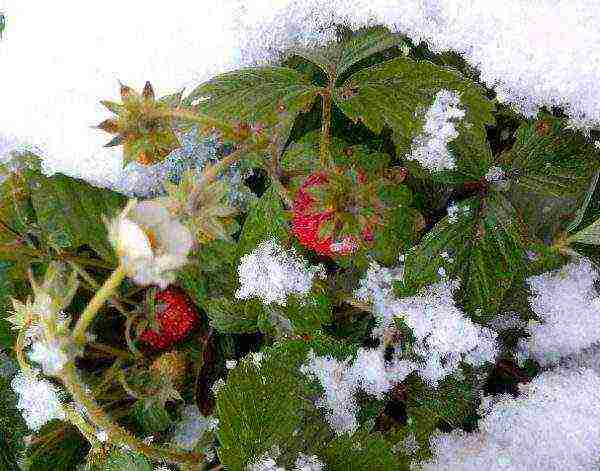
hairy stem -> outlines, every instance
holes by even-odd
[[[234,134],[234,129],[230,124],[212,117],[188,109],[180,108],[175,109],[161,110],[155,113],[155,117],[169,117],[177,119],[181,119],[197,123],[203,125],[213,127],[230,134]]]
[[[204,455],[196,453],[178,452],[165,449],[150,445],[138,439],[121,427],[113,422],[102,408],[97,405],[93,398],[89,396],[86,386],[81,382],[72,361],[64,370],[61,378],[64,385],[76,402],[85,408],[93,424],[99,429],[106,431],[111,443],[123,445],[127,446],[136,451],[143,454],[151,459],[159,461],[165,460],[172,463],[185,463],[196,464],[200,462],[204,459]]]
[[[322,99],[322,121],[320,145],[320,152],[321,164],[324,168],[328,168],[331,164],[331,158],[330,149],[331,137],[330,133],[332,101],[331,92],[331,85],[321,93]]]
[[[81,344],[85,343],[85,334],[87,329],[100,309],[106,301],[112,297],[116,289],[125,277],[125,270],[123,266],[119,265],[92,299],[83,312],[77,322],[73,332],[73,338],[75,342]]]

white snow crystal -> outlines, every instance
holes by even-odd
[[[301,366],[301,372],[318,380],[323,388],[325,395],[317,400],[316,406],[326,409],[326,418],[332,429],[338,434],[353,433],[358,427],[356,416],[358,406],[354,397],[357,387],[350,373],[350,360],[340,361],[330,357],[317,357],[311,349],[308,356],[308,363]]]
[[[441,90],[436,95],[433,103],[428,109],[425,115],[425,123],[422,134],[414,140],[410,154],[406,158],[410,160],[416,160],[425,168],[433,172],[453,169],[457,166],[454,158],[446,146],[459,135],[455,127],[455,121],[450,120],[462,119],[465,115],[465,111],[459,108],[460,100],[456,93],[446,90]]]
[[[282,467],[278,467],[276,461],[272,456],[278,456],[278,451],[277,447],[273,447],[275,448],[269,453],[268,451],[259,457],[252,463],[246,467],[246,471],[287,471]]]
[[[287,297],[292,294],[299,295],[305,295],[311,290],[314,276],[325,277],[325,271],[323,266],[309,266],[307,262],[297,255],[293,248],[286,252],[275,239],[262,242],[258,247],[249,254],[242,257],[238,270],[241,286],[236,293],[237,299],[247,299],[253,297],[260,298],[265,305],[274,304],[285,306]]]
[[[413,350],[423,357],[423,362],[418,368],[419,375],[434,386],[445,376],[452,373],[458,368],[461,360],[478,367],[485,362],[493,362],[497,352],[497,333],[474,323],[457,308],[453,299],[453,293],[458,287],[458,281],[445,278],[425,288],[419,295],[405,298],[396,298],[390,283],[395,279],[393,270],[372,263],[355,294],[358,300],[371,303],[378,323],[372,334],[376,337],[380,337],[392,326],[395,317],[401,318],[412,331],[416,339]],[[402,372],[413,367],[410,363],[397,365]]]
[[[11,386],[18,396],[18,401],[16,407],[20,410],[27,425],[32,431],[37,431],[46,423],[54,419],[65,420],[65,413],[59,399],[59,392],[51,383],[46,380],[38,378],[36,372],[36,376],[30,376],[20,373],[12,379]]]
[[[484,178],[489,182],[495,182],[503,180],[505,178],[505,174],[501,167],[496,166],[492,166],[485,175]]]
[[[437,433],[431,440],[434,458],[423,466],[423,471],[477,471],[482,469],[497,470],[558,471],[569,469],[583,471],[598,470],[600,451],[600,376],[589,369],[571,370],[560,369],[542,373],[523,389],[524,397],[514,398],[507,394],[493,400],[485,410],[486,414],[479,424],[479,432],[469,433],[457,430],[450,433]]]
[[[29,358],[40,365],[45,374],[52,376],[60,372],[69,361],[70,357],[63,344],[58,338],[51,341],[38,341],[33,343],[29,354]]]
[[[316,405],[327,410],[326,418],[333,430],[339,435],[356,431],[358,424],[356,417],[358,407],[355,396],[359,390],[380,399],[396,384],[405,379],[416,367],[414,363],[402,360],[394,359],[389,362],[384,361],[384,349],[364,349],[360,348],[354,361],[348,359],[340,361],[330,357],[317,357],[311,349],[308,358],[308,362],[300,367],[301,372],[319,381],[324,391],[324,396],[318,399]]]
[[[294,471],[323,471],[324,465],[319,459],[316,455],[309,456],[304,454],[300,453],[297,458],[295,463],[295,467]]]
[[[377,317],[379,326],[374,335],[378,336],[392,321],[397,309],[397,299],[393,291],[393,285],[394,281],[402,281],[404,276],[404,269],[403,264],[396,268],[391,268],[383,267],[372,261],[364,277],[360,280],[358,289],[354,293],[355,298],[362,302],[372,304],[374,312]]]
[[[196,404],[185,406],[182,413],[182,419],[176,426],[173,438],[173,443],[182,448],[191,451],[204,434],[217,428],[218,424],[218,419],[211,417],[206,417],[201,414]]]
[[[181,0],[170,1],[168,8],[144,9],[115,0],[75,6],[68,2],[39,2],[32,0],[5,0],[0,5],[8,23],[0,43],[3,85],[0,95],[3,111],[0,117],[0,155],[9,142],[38,148],[46,173],[62,172],[103,186],[118,187],[123,173],[121,148],[103,148],[107,135],[89,127],[98,123],[105,112],[98,101],[113,98],[118,94],[117,79],[139,88],[150,79],[160,95],[191,87],[216,74],[255,63],[272,62],[292,45],[321,43],[334,37],[333,24],[344,22],[355,28],[368,24],[385,24],[417,41],[426,40],[434,51],[455,50],[482,72],[481,80],[496,90],[499,100],[509,103],[528,115],[534,115],[540,106],[563,106],[575,126],[587,127],[600,124],[600,81],[600,35],[597,28],[600,18],[597,0],[556,0],[524,2],[520,0],[421,0],[275,0],[256,2],[237,0],[192,3]],[[39,70],[45,71],[43,84],[37,80]],[[105,34],[101,25],[111,24],[110,34]],[[31,37],[43,37],[44,41],[32,42]]]
[[[527,281],[532,293],[529,300],[533,311],[543,322],[531,321],[528,326],[530,337],[519,342],[518,348],[520,360],[530,356],[544,366],[556,363],[563,356],[571,355],[600,341],[600,297],[593,286],[599,275],[589,259],[581,258],[555,271],[531,277]]]

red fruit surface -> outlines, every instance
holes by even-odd
[[[318,239],[319,228],[332,217],[333,211],[315,212],[311,209],[315,199],[309,194],[308,189],[312,187],[321,185],[328,182],[327,176],[322,173],[313,173],[303,183],[299,189],[294,200],[293,205],[292,231],[302,245],[312,250],[321,255],[332,257],[333,253],[330,248],[332,240],[330,236],[322,239]]]
[[[326,184],[329,178],[323,173],[312,173],[303,183],[296,194],[293,205],[292,231],[302,245],[321,255],[329,257],[336,255],[348,255],[353,253],[359,248],[359,241],[352,236],[346,236],[340,242],[334,243],[331,236],[319,239],[319,231],[322,225],[329,221],[333,216],[333,210],[317,212],[313,209],[313,205],[316,201],[311,195],[308,190],[313,187]],[[365,227],[361,234],[364,241],[371,242],[374,237],[370,228]],[[360,184],[365,183],[366,178],[363,172],[358,170],[358,180]]]
[[[158,349],[165,349],[184,338],[190,330],[194,327],[198,320],[198,315],[193,303],[185,293],[179,289],[174,287],[169,287],[164,290],[157,292],[155,296],[155,302],[157,306],[156,315],[156,321],[159,327],[158,333],[150,328],[148,328],[140,335],[140,339]]]

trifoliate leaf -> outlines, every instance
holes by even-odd
[[[400,35],[394,34],[382,26],[355,33],[350,39],[340,43],[336,43],[320,48],[293,48],[290,53],[300,56],[318,66],[327,76],[330,82],[334,83],[340,78],[352,67],[363,60],[373,55],[396,46],[402,42]]]
[[[106,261],[115,262],[115,256],[108,239],[107,229],[102,216],[113,217],[125,203],[125,197],[111,191],[94,187],[81,180],[74,179],[60,174],[51,177],[47,177],[38,172],[30,171],[26,174],[31,193],[31,197],[38,224],[49,244],[62,249],[68,248],[76,249],[86,244]]]
[[[436,94],[442,90],[447,90],[458,94],[461,108],[467,113],[455,124],[459,135],[451,143],[451,149],[455,155],[456,170],[439,172],[438,178],[450,182],[477,180],[485,174],[492,160],[491,150],[486,140],[486,125],[494,124],[493,104],[486,98],[482,89],[452,69],[441,67],[427,61],[415,61],[406,57],[399,57],[378,65],[361,70],[347,78],[342,84],[335,88],[333,96],[336,104],[348,117],[356,122],[361,121],[372,131],[379,135],[386,126],[392,130],[392,137],[397,148],[398,155],[404,155],[410,152],[413,139],[423,131],[426,110],[433,104]]]
[[[516,141],[512,148],[501,156],[499,163],[506,175],[507,183],[506,193],[514,207],[521,213],[531,235],[536,236],[549,243],[558,232],[567,230],[580,216],[581,209],[588,205],[600,165],[593,145],[587,142],[581,134],[567,127],[565,120],[543,114],[540,120],[522,124],[516,133]]]
[[[456,213],[441,220],[406,257],[406,264],[404,286],[410,290],[439,280],[441,275],[461,279],[460,293],[464,306],[468,311],[482,315],[491,315],[497,310],[506,292],[515,280],[522,278],[525,264],[525,243],[521,236],[522,229],[517,213],[503,195],[493,189],[486,199],[471,198],[457,205]]]
[[[294,69],[282,67],[258,67],[229,72],[218,76],[197,87],[184,101],[188,104],[196,106],[199,111],[213,117],[232,122],[246,123],[264,129],[260,132],[272,134],[281,151],[286,142],[294,122],[298,114],[309,110],[317,95],[319,88],[311,84],[309,79]]]

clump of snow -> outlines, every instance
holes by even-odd
[[[350,360],[340,361],[330,357],[317,357],[311,349],[308,356],[308,362],[300,367],[300,371],[304,374],[318,380],[324,390],[324,396],[318,399],[316,405],[327,410],[326,417],[331,427],[339,434],[355,431],[358,427],[356,416],[358,406],[355,397],[357,386],[349,373],[351,364]]]
[[[389,361],[384,360],[384,349],[366,349],[360,348],[354,360],[349,358],[342,361],[326,356],[318,358],[311,349],[308,356],[307,362],[301,366],[300,371],[309,377],[318,380],[324,391],[324,396],[317,399],[316,406],[326,410],[326,419],[332,428],[338,435],[355,432],[359,426],[357,419],[358,405],[356,401],[356,394],[361,391],[380,399],[396,384],[405,379],[417,366],[413,363],[396,357]]]
[[[33,344],[29,353],[29,358],[40,365],[45,374],[50,376],[55,375],[61,371],[72,358],[72,352],[69,344],[61,339],[57,338],[49,341],[45,340],[39,340]]]
[[[218,419],[213,417],[206,417],[201,414],[197,406],[195,404],[185,406],[182,413],[182,420],[176,426],[173,438],[173,443],[183,449],[191,451],[199,440],[202,438],[205,433],[215,430],[218,425]]]
[[[295,463],[295,467],[294,471],[321,471],[324,469],[324,465],[319,459],[316,455],[309,456],[304,454],[300,453],[297,458]]]
[[[520,360],[530,356],[544,366],[556,363],[561,357],[571,355],[600,341],[600,297],[593,284],[600,276],[589,259],[581,258],[571,262],[558,270],[531,277],[527,281],[532,293],[529,299],[532,309],[542,322],[531,320],[527,329],[530,335],[529,339],[522,339],[518,345],[518,356]]]
[[[600,376],[589,369],[573,370],[560,370],[542,373],[529,384],[521,388],[522,397],[514,398],[507,394],[493,400],[485,412],[485,416],[479,423],[479,431],[471,434],[457,429],[450,433],[437,433],[430,440],[435,457],[420,468],[424,471],[464,471],[486,469],[493,470],[523,470],[540,471],[574,469],[582,471],[598,469],[600,462]]]
[[[39,372],[35,372],[31,375],[27,375],[20,373],[13,378],[11,382],[11,386],[18,396],[18,401],[16,407],[20,410],[27,425],[32,431],[37,431],[45,424],[54,419],[64,420],[66,416],[59,397],[59,391],[48,381],[38,377]]]
[[[391,286],[392,280],[401,278],[400,269],[391,270],[372,263],[354,296],[361,301],[371,303],[378,324],[373,332],[373,336],[381,337],[392,327],[395,318],[401,319],[412,331],[416,339],[413,350],[424,359],[418,368],[419,375],[431,385],[435,387],[440,379],[457,370],[461,361],[480,367],[484,362],[493,362],[497,353],[497,333],[473,322],[454,304],[453,293],[458,287],[458,281],[444,278],[437,283],[427,286],[419,295],[403,298],[396,297]]]
[[[246,466],[246,471],[286,471],[285,468],[278,466],[274,458],[278,457],[280,453],[279,449],[277,445],[274,445],[270,451],[264,453],[259,457],[258,457],[251,463]]]
[[[282,306],[286,305],[286,299],[290,294],[304,296],[311,290],[314,277],[325,277],[325,271],[323,266],[309,266],[305,260],[298,256],[293,248],[286,252],[275,239],[262,242],[250,253],[242,257],[238,268],[239,278],[241,286],[236,293],[237,299],[245,299],[256,297],[262,300],[265,305],[273,303]]]
[[[416,160],[425,168],[432,172],[456,169],[456,162],[447,145],[459,135],[455,126],[456,122],[465,116],[465,111],[459,107],[460,103],[459,96],[454,92],[446,90],[440,90],[436,95],[433,103],[427,110],[425,114],[425,122],[422,134],[414,139],[410,153],[405,157],[409,160]]]

